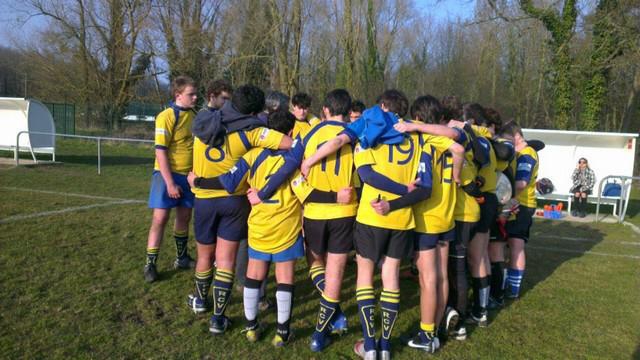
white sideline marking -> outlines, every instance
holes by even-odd
[[[632,223],[625,221],[623,221],[623,224],[627,226],[631,227],[631,229],[635,232],[640,235],[640,227],[639,227]]]
[[[612,257],[621,257],[625,258],[638,259],[640,260],[640,256],[631,255],[615,254],[605,253],[590,251],[585,251],[573,250],[551,247],[543,247],[531,245],[526,245],[526,248],[549,251],[558,252],[572,253],[579,254],[588,254],[601,256]]]
[[[550,239],[565,240],[569,241],[582,242],[597,242],[601,240],[582,239],[584,238],[568,237],[558,236],[539,234],[534,234],[534,238],[536,237]]]
[[[28,192],[33,192],[46,194],[59,195],[91,199],[105,200],[114,201],[124,201],[145,202],[142,200],[136,200],[117,198],[110,197],[89,195],[83,194],[69,193],[53,191],[42,190],[21,188],[13,187],[0,187],[0,189],[7,190],[19,191]]]
[[[48,211],[24,215],[18,215],[5,218],[0,220],[0,224],[1,224],[34,218],[61,214],[90,209],[115,205],[134,204],[144,203],[143,201],[137,200],[125,200],[121,201],[111,202],[104,203],[73,207],[57,210]]]
[[[598,242],[602,240],[596,240],[580,238],[572,237],[555,236],[551,235],[538,234],[534,234],[534,237],[542,238],[547,239],[553,239],[570,241],[579,242]],[[635,245],[640,246],[640,242],[620,242],[617,244],[631,245]]]

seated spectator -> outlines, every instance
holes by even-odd
[[[571,216],[584,218],[586,216],[587,196],[591,194],[596,181],[594,171],[589,168],[587,158],[580,158],[577,166],[572,175],[573,186],[570,191],[574,196],[575,207],[571,211]]]

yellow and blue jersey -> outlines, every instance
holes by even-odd
[[[454,214],[454,219],[458,221],[469,222],[477,222],[480,218],[480,209],[477,199],[461,189],[457,189],[456,196]],[[456,141],[462,145],[465,149],[463,165],[461,171],[461,186],[465,186],[475,182],[476,177],[478,174],[478,170],[473,160],[474,157],[470,139],[467,133],[461,129],[457,129],[459,133],[459,137]]]
[[[274,254],[284,250],[294,245],[302,229],[302,221],[301,217],[302,207],[288,182],[284,182],[273,193],[269,199],[263,199],[261,203],[252,207],[248,222],[248,241],[251,248],[257,251]],[[269,178],[279,170],[285,163],[284,151],[277,151],[268,149],[254,148],[249,151],[226,173],[219,178],[228,193],[238,193],[239,189],[245,189],[247,184],[253,188],[261,188],[265,186]]]
[[[312,166],[306,178],[292,181],[294,191],[302,201],[315,189],[327,192],[337,192],[346,187],[354,186],[353,159],[353,149],[351,144],[346,144],[335,153],[325,158],[319,163]],[[345,128],[346,124],[338,121],[324,121],[313,128],[302,141],[297,143],[296,147],[301,145],[303,153],[302,157],[306,158],[310,157],[326,142],[334,138]],[[349,204],[304,202],[304,217],[318,220],[335,219],[357,215],[357,203],[355,199]]]
[[[185,175],[192,169],[193,136],[191,130],[193,120],[195,116],[195,112],[191,109],[182,108],[171,103],[171,107],[164,110],[157,115],[155,122],[155,148],[166,150],[172,173],[173,172]],[[157,158],[154,165],[154,170],[160,170]]]
[[[321,122],[321,119],[311,113],[308,113],[306,117],[307,122],[313,127]]]
[[[488,160],[488,162],[480,167],[478,171],[478,175],[484,178],[484,183],[480,189],[482,192],[495,193],[497,184],[497,177],[496,168],[497,160],[493,148],[489,139],[484,137],[479,137],[478,140],[484,150]]]
[[[454,209],[455,211],[457,185],[453,179],[453,157],[447,149],[455,142],[452,139],[440,136],[425,136],[423,142],[422,151],[428,155],[431,161],[432,177],[431,194],[429,198],[414,205],[413,210],[415,217],[415,231],[420,233],[431,234],[437,234],[446,232],[450,230],[455,226],[454,219]]]
[[[292,132],[292,139],[304,139],[314,126],[320,123],[320,119],[309,113],[305,120],[296,120]]]
[[[539,161],[537,153],[532,147],[528,146],[517,153],[515,161],[515,182],[524,181],[528,184],[518,195],[517,199],[520,204],[527,207],[535,208],[537,204],[536,197],[536,180],[538,175]]]
[[[227,134],[222,145],[216,146],[211,146],[206,144],[196,137],[193,148],[193,170],[197,177],[209,178],[216,177],[225,173],[230,170],[241,157],[254,147],[259,147],[277,150],[284,136],[284,135],[274,130],[263,127],[259,127],[251,130],[243,130]],[[197,198],[212,198],[230,196],[225,190],[213,190],[197,188],[191,188]],[[240,187],[231,195],[241,195],[245,194],[248,187],[245,185]]]
[[[431,187],[432,165],[432,153],[423,151],[419,137],[416,133],[404,137],[402,142],[397,144],[380,144],[371,148],[365,149],[359,144],[354,149],[354,161],[357,169],[368,165],[377,173],[386,175],[391,181],[401,184],[408,184],[419,178],[422,187]],[[406,207],[391,212],[386,215],[380,215],[375,212],[370,203],[379,199],[388,201],[398,199],[400,195],[376,187],[364,181],[356,219],[359,223],[382,228],[396,230],[409,230],[415,228],[415,221],[412,207]]]

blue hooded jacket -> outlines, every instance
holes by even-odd
[[[347,126],[343,133],[348,134],[353,144],[357,140],[362,148],[369,148],[374,147],[379,144],[395,144],[402,143],[405,136],[403,133],[399,132],[393,128],[394,124],[398,123],[398,118],[395,114],[388,112],[384,112],[377,104],[371,108],[365,110],[360,118]]]
[[[266,125],[253,114],[242,114],[234,107],[231,101],[226,101],[220,110],[207,110],[201,111],[197,114],[192,127],[193,134],[206,144],[213,146],[218,146],[222,144],[227,134],[243,130],[249,130]]]

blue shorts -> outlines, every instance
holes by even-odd
[[[273,254],[259,251],[254,249],[249,245],[248,250],[248,255],[251,259],[277,263],[282,262],[290,261],[304,256],[304,245],[302,236],[299,236],[295,243],[292,246],[277,253]]]
[[[430,234],[415,232],[414,249],[416,251],[421,251],[434,249],[439,242],[443,243],[447,243],[455,240],[455,228],[454,228],[446,232],[434,234]]]
[[[196,242],[206,245],[215,244],[218,237],[230,241],[239,241],[247,238],[248,227],[247,222],[251,208],[246,196],[226,196],[226,197],[195,199],[194,216],[194,226]]]
[[[150,193],[149,196],[148,207],[153,209],[157,208],[164,209],[169,209],[177,207],[193,208],[195,196],[191,191],[186,175],[171,172],[175,184],[181,188],[182,192],[182,196],[177,199],[170,198],[168,194],[166,184],[159,171],[154,170],[152,177]]]

